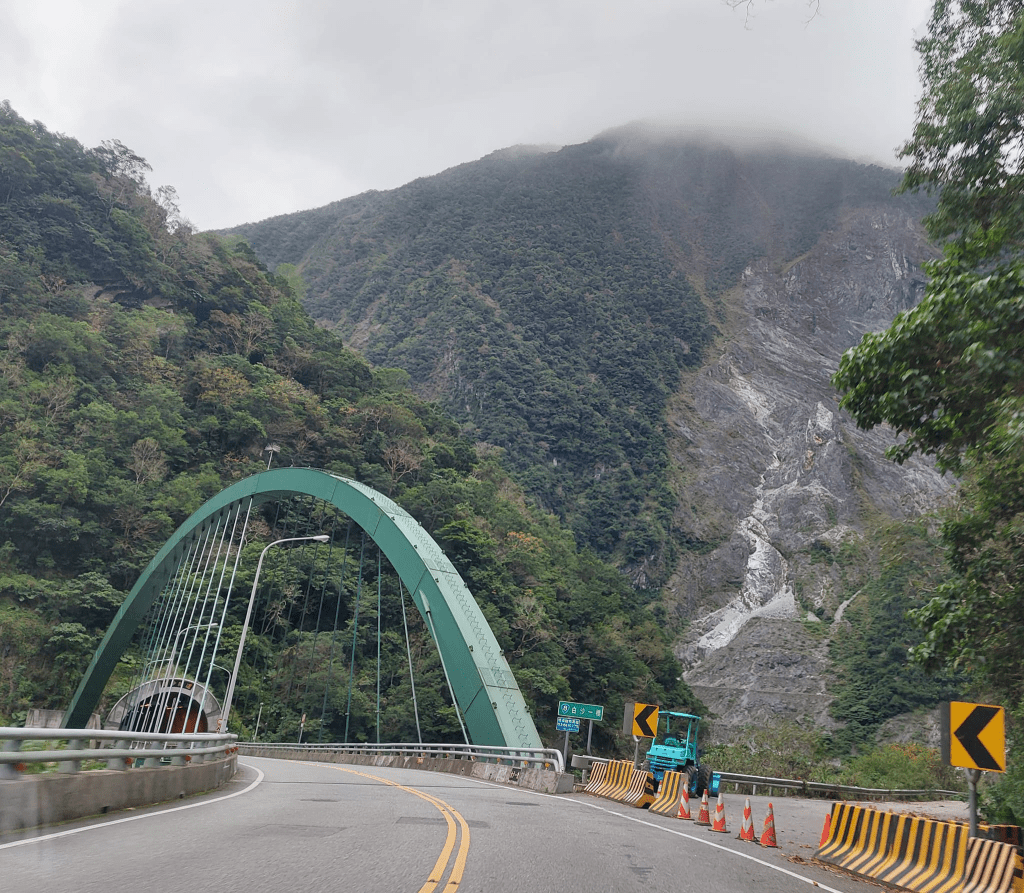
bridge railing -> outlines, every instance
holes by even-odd
[[[107,769],[122,770],[135,766],[156,766],[166,762],[176,765],[202,762],[232,753],[236,748],[237,735],[218,733],[168,734],[89,729],[44,729],[0,727],[0,779],[17,777],[17,773],[31,764],[56,763],[59,773],[75,773],[81,770],[83,761],[103,761]],[[66,746],[43,750],[23,748],[26,742],[66,742]]]
[[[262,752],[275,752],[292,755],[301,754],[315,755],[340,754],[366,756],[409,756],[472,760],[501,763],[518,766],[528,765],[538,768],[549,768],[561,774],[565,771],[563,755],[558,749],[487,746],[462,744],[419,744],[413,743],[391,744],[344,744],[338,743],[316,744],[270,744],[259,742],[246,742],[242,746],[259,747]]]

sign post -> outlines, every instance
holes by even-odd
[[[969,788],[969,836],[973,838],[978,835],[977,806],[977,785],[983,770],[988,771],[1005,772],[1006,766],[1005,749],[1005,709],[998,706],[960,702],[950,702],[947,710],[942,712],[942,759],[950,765],[967,769]]]

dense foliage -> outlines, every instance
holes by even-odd
[[[418,392],[441,399],[476,440],[501,448],[528,493],[568,523],[580,541],[596,549],[645,585],[660,586],[672,570],[676,549],[703,546],[674,537],[672,516],[677,500],[672,488],[664,419],[667,398],[678,389],[681,372],[698,367],[716,330],[706,308],[738,283],[746,265],[756,256],[790,260],[810,248],[846,201],[887,199],[895,180],[891,172],[796,153],[742,152],[627,128],[560,151],[508,150],[387,193],[371,193],[325,207],[237,228],[269,265],[297,264],[310,287],[304,302],[314,316],[336,329],[373,362],[405,368]]]
[[[924,524],[905,522],[889,525],[867,537],[860,550],[869,553],[858,557],[859,571],[841,622],[831,638],[830,652],[834,673],[832,715],[842,725],[825,741],[825,749],[834,756],[870,751],[878,732],[887,720],[931,708],[943,700],[959,699],[966,685],[962,674],[929,674],[910,661],[910,651],[922,641],[922,632],[908,619],[908,612],[921,606],[922,593],[944,577],[940,551]]]
[[[899,460],[917,450],[936,455],[941,466],[962,476],[958,503],[948,515],[941,534],[953,574],[917,613],[927,635],[914,654],[928,666],[954,665],[974,670],[985,690],[1019,717],[1024,701],[1024,674],[1021,645],[1024,640],[1024,407],[1024,229],[1024,157],[1020,143],[1024,114],[1024,8],[1014,0],[936,0],[927,35],[918,43],[925,86],[914,134],[903,150],[910,162],[904,188],[938,191],[938,210],[925,220],[935,238],[948,238],[943,259],[932,266],[927,295],[918,308],[899,316],[887,332],[869,337],[844,357],[835,381],[846,394],[843,403],[865,427],[887,422],[907,436],[892,454]],[[1020,757],[1024,743],[1011,727],[1010,779],[1000,802],[1006,819],[1024,817]]]
[[[441,543],[471,587],[512,664],[542,733],[551,733],[559,697],[606,704],[612,715],[627,698],[698,707],[680,676],[664,632],[624,577],[583,549],[549,514],[528,504],[494,459],[481,459],[450,417],[410,392],[398,369],[373,369],[312,322],[296,298],[294,270],[270,275],[245,244],[194,233],[175,206],[172,190],[149,191],[145,162],[118,142],[91,149],[22,120],[5,104],[0,107],[0,723],[20,719],[28,707],[64,708],[103,630],[140,571],[179,523],[225,485],[265,467],[265,446],[276,443],[275,462],[328,468],[386,492],[410,510]],[[420,624],[413,632],[421,672],[421,710],[435,736],[458,736],[458,727],[439,683],[440,666]],[[289,736],[297,719],[279,677],[263,679],[264,730]],[[374,712],[365,693],[358,698],[356,738],[370,736]],[[402,677],[395,671],[385,685],[389,704],[405,704]],[[299,622],[283,645],[294,655],[307,632]],[[388,729],[409,733],[399,705]],[[281,519],[263,518],[267,537]],[[393,665],[405,647],[385,649]],[[226,637],[238,641],[240,615]],[[360,641],[360,652],[375,653],[375,643]],[[256,645],[275,641],[257,629]],[[240,715],[251,724],[244,696]],[[614,746],[610,730],[601,744]]]
[[[955,769],[942,763],[939,750],[914,742],[881,745],[862,752],[841,765],[829,754],[829,743],[815,731],[788,722],[769,727],[748,727],[735,743],[708,748],[704,760],[719,771],[860,787],[911,790],[963,790],[965,785]]]

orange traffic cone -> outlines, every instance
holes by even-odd
[[[753,842],[756,842],[756,837],[753,828],[752,813],[749,798],[746,798],[743,814],[743,820],[740,832],[737,839]]]
[[[711,825],[711,821],[709,812],[707,791],[705,790],[702,799],[697,819],[695,820],[695,824],[706,825]]]
[[[717,800],[714,821],[711,830],[713,831],[727,833],[723,796],[720,792]]]
[[[831,813],[827,813],[826,816],[820,841],[819,845],[819,849],[824,847],[830,835],[831,825]]]
[[[689,804],[689,796],[687,779],[684,776],[682,792],[682,796],[678,813],[676,818],[687,820],[692,820]]]
[[[772,805],[770,801],[764,824],[764,828],[759,842],[762,847],[777,847],[776,835]]]

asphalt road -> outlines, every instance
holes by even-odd
[[[0,839],[0,889],[7,893],[53,893],[57,891],[167,893],[196,890],[237,891],[347,891],[443,893],[502,893],[520,891],[679,893],[785,893],[805,889],[865,893],[872,885],[802,861],[811,857],[829,803],[812,803],[805,818],[796,820],[793,800],[774,800],[779,849],[768,849],[737,839],[745,798],[726,795],[727,835],[586,795],[551,796],[435,773],[244,758],[235,780],[215,794],[150,809],[134,811]],[[763,828],[765,798],[751,798],[757,833]],[[807,838],[808,821],[818,826]]]

